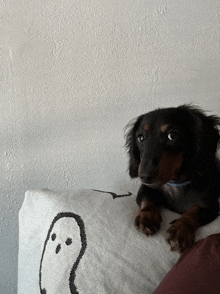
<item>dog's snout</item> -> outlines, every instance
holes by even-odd
[[[140,177],[141,181],[146,184],[153,184],[155,181],[155,177],[153,175],[147,174],[141,174]]]
[[[139,168],[139,177],[143,183],[148,184],[152,184],[155,182],[158,172],[157,173],[158,167],[158,161],[155,159],[153,160],[146,161],[142,160],[142,161]]]

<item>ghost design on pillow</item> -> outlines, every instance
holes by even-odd
[[[86,249],[86,238],[84,222],[79,215],[68,212],[64,212],[58,214],[54,219],[51,225],[46,238],[42,255],[40,265],[39,282],[40,280],[40,293],[43,294],[67,293],[76,294],[78,293],[75,283],[76,271],[80,261],[84,254]],[[62,280],[62,286],[60,283]]]

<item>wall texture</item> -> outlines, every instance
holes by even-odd
[[[220,5],[218,0],[188,0],[184,1],[168,0],[49,0],[45,1],[25,0],[0,0],[0,76],[1,110],[0,117],[1,143],[0,154],[1,158],[0,245],[1,266],[0,271],[0,294],[16,293],[18,234],[18,213],[26,190],[46,187],[59,190],[85,188],[108,189],[124,188],[128,190],[136,188],[126,175],[127,159],[124,148],[124,127],[130,119],[157,107],[172,106],[191,102],[220,115]]]

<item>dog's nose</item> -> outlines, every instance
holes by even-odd
[[[153,184],[155,180],[154,176],[150,174],[141,174],[140,177],[141,181],[146,184]]]
[[[149,159],[143,157],[141,161],[141,163],[139,167],[139,177],[144,184],[148,185],[153,184],[156,182],[157,174],[158,173],[157,170],[158,161],[156,157],[153,157],[155,158],[149,160]]]

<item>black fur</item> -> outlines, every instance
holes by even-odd
[[[142,207],[139,214],[146,212],[144,217],[138,215],[138,221],[136,217],[136,224],[138,228],[144,230],[146,235],[155,233],[150,217],[146,216],[154,204],[154,209],[158,209],[163,206],[180,213],[184,215],[186,219],[193,206],[197,206],[200,210],[197,216],[193,217],[198,226],[206,224],[217,217],[219,209],[218,199],[220,192],[220,176],[219,161],[216,156],[219,139],[219,132],[220,118],[212,115],[207,115],[199,108],[188,105],[183,105],[175,108],[170,108],[158,109],[142,115],[137,118],[134,123],[128,125],[128,131],[126,135],[126,146],[128,150],[129,158],[129,173],[132,178],[139,177],[142,183],[137,196],[137,202],[140,206],[145,203],[144,208]],[[174,249],[182,252],[190,244],[182,246],[180,238],[178,238],[178,249]],[[171,184],[178,185],[174,188]],[[159,217],[158,215],[157,228],[158,227]]]

